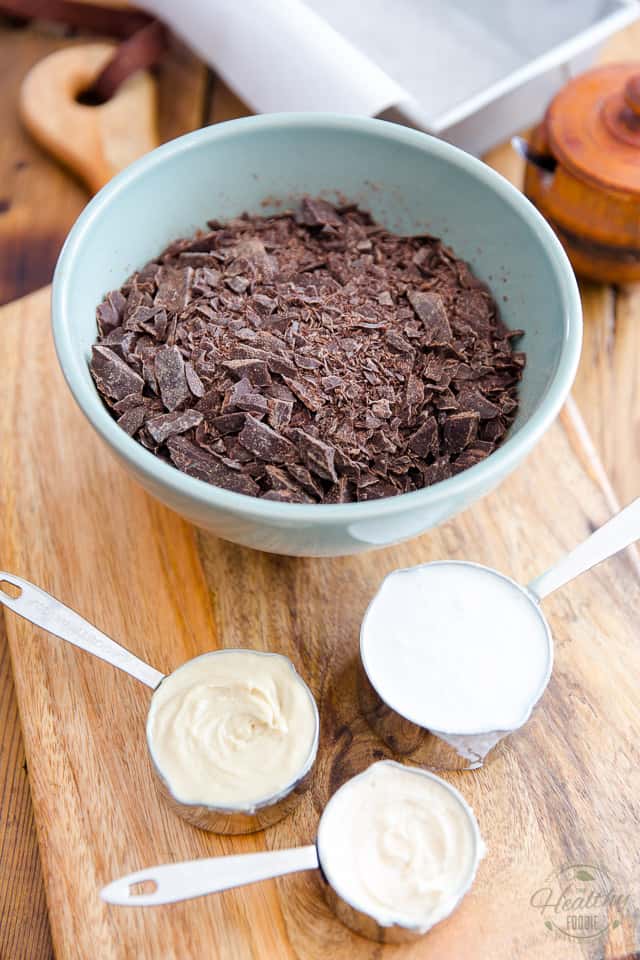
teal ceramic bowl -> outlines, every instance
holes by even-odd
[[[150,493],[194,523],[238,544],[287,555],[328,556],[349,554],[411,538],[452,517],[495,487],[523,460],[555,418],[568,393],[576,371],[581,345],[581,305],[572,269],[554,234],[531,204],[504,179],[476,159],[443,142],[399,125],[369,119],[317,114],[273,114],[242,119],[202,129],[160,147],[122,172],[93,199],[72,229],[60,257],[53,283],[53,329],[60,365],[78,405],[112,451]],[[521,347],[528,353],[519,414],[504,444],[484,462],[430,488],[388,499],[342,505],[299,505],[265,501],[220,489],[184,474],[154,456],[123,432],[108,414],[92,382],[87,363],[96,334],[95,309],[101,298],[178,236],[189,234],[210,218],[226,219],[244,211],[269,213],[272,201],[294,206],[303,193],[355,200],[393,231],[441,235],[494,290],[507,324],[527,331]]]

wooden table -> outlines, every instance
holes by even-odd
[[[1,118],[0,165],[0,303],[10,301],[48,282],[63,238],[87,199],[86,191],[40,151],[21,131],[15,109],[19,85],[30,65],[61,45],[79,41],[42,28],[5,25],[0,31],[0,59],[4,72],[5,110]],[[582,288],[585,316],[585,341],[582,363],[573,394],[579,413],[571,418],[592,471],[597,472],[613,509],[637,495],[640,475],[640,433],[637,422],[640,413],[635,388],[640,372],[640,290],[621,290],[584,284]],[[52,955],[52,950],[24,754],[7,650],[0,618],[0,960],[39,960]],[[207,123],[242,115],[248,110],[187,51],[176,43],[160,73],[161,135],[165,140]],[[634,26],[616,37],[607,47],[607,59],[630,59],[640,47],[640,26]],[[499,148],[486,159],[516,183],[522,175],[521,164],[509,148]]]

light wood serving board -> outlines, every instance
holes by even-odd
[[[149,694],[139,683],[7,613],[7,623],[57,958],[117,958],[367,960],[390,957],[406,960],[513,960],[622,957],[640,949],[639,899],[640,717],[638,706],[640,595],[637,567],[629,551],[581,578],[544,603],[556,638],[556,662],[550,686],[528,727],[501,746],[494,761],[479,772],[448,775],[474,807],[489,850],[472,891],[455,914],[420,941],[405,947],[383,947],[355,936],[335,920],[322,899],[320,877],[312,872],[171,906],[150,909],[106,907],[97,890],[114,877],[157,862],[311,842],[324,802],[346,778],[387,753],[359,717],[355,692],[355,668],[359,623],[365,606],[384,575],[395,567],[440,558],[465,558],[490,564],[526,582],[610,516],[606,484],[582,439],[575,416],[565,411],[524,466],[492,495],[451,522],[411,543],[357,557],[333,560],[288,559],[251,552],[200,533],[150,498],[120,467],[77,410],[57,368],[49,331],[49,293],[46,289],[0,311],[1,377],[0,565],[43,586],[164,672],[206,649],[238,645],[282,651],[291,657],[318,697],[323,729],[313,788],[293,816],[266,832],[243,838],[221,838],[198,831],[174,817],[154,793],[143,731]],[[602,866],[632,899],[626,920],[588,944],[551,933],[529,900],[550,874],[571,863]]]

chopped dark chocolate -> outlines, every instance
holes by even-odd
[[[295,458],[295,449],[294,445],[267,425],[248,414],[245,420],[245,424],[238,436],[238,442],[259,459],[273,463],[280,463],[293,462]]]
[[[455,454],[463,450],[476,436],[479,419],[479,415],[474,412],[468,412],[464,413],[456,413],[448,417],[445,422],[443,428],[444,442],[447,449],[450,454]]]
[[[451,341],[452,335],[451,329],[442,297],[435,293],[429,291],[425,292],[410,289],[407,293],[407,298],[419,318],[423,323],[426,333],[426,338],[423,342],[428,346],[445,346]]]
[[[335,483],[338,479],[334,465],[335,449],[330,445],[312,436],[301,429],[296,429],[294,434],[300,454],[304,463],[310,471],[325,479]]]
[[[221,456],[197,446],[183,436],[173,436],[166,442],[173,463],[181,470],[189,475],[208,482],[237,492],[255,496],[259,495],[260,489],[256,483],[249,476],[230,467]]]
[[[409,438],[407,444],[408,448],[424,460],[430,455],[437,456],[439,451],[438,424],[434,416],[429,416],[426,420]]]
[[[120,427],[131,436],[134,436],[144,423],[145,415],[145,409],[143,403],[128,409],[118,418],[117,422]]]
[[[268,401],[268,409],[267,418],[271,426],[277,431],[282,429],[290,422],[293,411],[294,403],[293,401],[276,398],[270,398]]]
[[[92,349],[91,371],[99,391],[111,406],[113,401],[121,400],[132,393],[142,394],[144,381],[121,357],[110,348],[95,344]]]
[[[203,414],[193,408],[188,410],[164,414],[148,419],[146,423],[146,428],[150,435],[158,444],[162,444],[170,437],[185,433],[189,430],[198,426],[203,420]]]
[[[390,233],[354,205],[335,207],[322,198],[304,198],[298,211],[267,217],[243,215],[224,225],[210,220],[209,232],[177,240],[97,307],[98,336],[89,366],[98,390],[120,426],[144,446],[189,475],[236,492],[286,503],[339,503],[393,496],[447,479],[490,455],[503,439],[515,417],[525,355],[511,346],[523,331],[506,329],[491,293],[439,239],[430,236],[404,237]]]
[[[185,370],[185,363],[181,353],[177,346],[161,346],[155,354],[154,370],[161,398],[167,410],[174,411],[189,399],[190,393]]]

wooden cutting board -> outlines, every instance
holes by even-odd
[[[323,722],[314,786],[294,815],[267,832],[243,838],[221,838],[198,831],[173,816],[154,793],[143,731],[149,693],[133,680],[7,613],[7,623],[57,958],[177,958],[351,960],[392,957],[404,960],[517,960],[624,956],[640,949],[637,880],[640,863],[640,718],[638,708],[640,593],[637,568],[629,551],[590,573],[544,603],[556,637],[556,663],[551,684],[530,724],[500,747],[495,760],[479,772],[448,775],[474,807],[489,849],[472,891],[455,914],[420,941],[405,947],[382,947],[355,936],[334,919],[323,900],[318,874],[303,874],[185,903],[151,909],[106,907],[97,890],[114,877],[157,862],[311,842],[326,798],[347,778],[387,752],[359,718],[355,692],[357,638],[362,611],[384,575],[395,567],[449,556],[488,563],[526,582],[611,515],[606,486],[571,409],[555,424],[523,467],[493,494],[455,520],[410,543],[357,557],[332,560],[290,559],[251,552],[199,532],[150,498],[119,466],[77,410],[57,368],[49,331],[49,294],[46,289],[0,311],[3,362],[0,380],[1,480],[0,566],[42,585],[164,672],[211,648],[240,645],[288,653],[316,693]],[[530,899],[550,875],[573,863],[603,867],[615,881],[616,892],[633,896],[626,918],[589,944],[551,932]]]

